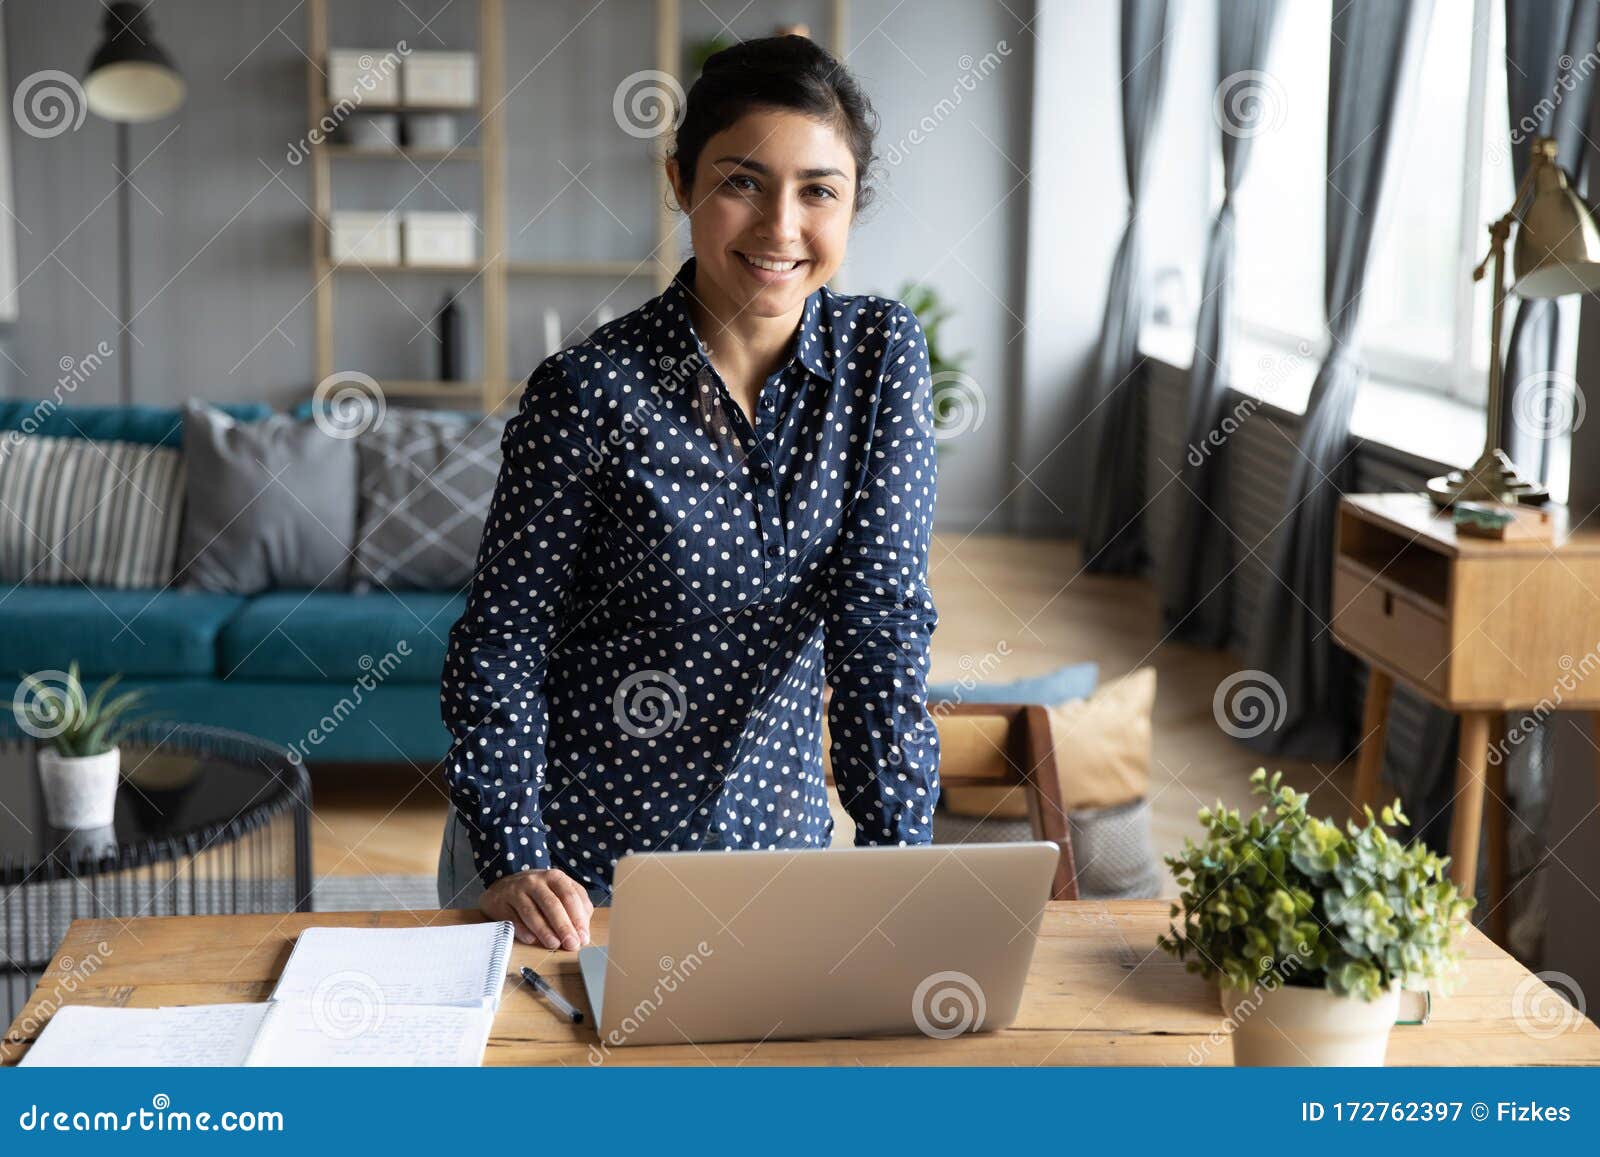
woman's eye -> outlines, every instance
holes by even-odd
[[[836,195],[831,188],[818,185],[810,187],[808,191],[815,194],[819,194],[826,198],[836,198]]]
[[[727,186],[741,192],[749,191],[755,187],[755,182],[751,177],[735,175],[728,178],[726,182]]]

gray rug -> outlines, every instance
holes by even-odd
[[[313,910],[321,912],[371,910],[436,909],[438,905],[435,876],[391,875],[341,876],[323,877],[314,882],[312,894]]]

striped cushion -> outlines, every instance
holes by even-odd
[[[184,470],[180,451],[128,442],[101,442],[51,437],[18,437],[0,442],[0,581],[15,583],[71,583],[118,588],[161,587],[174,577],[183,492]]]

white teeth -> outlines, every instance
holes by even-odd
[[[792,270],[800,263],[796,261],[776,262],[744,254],[740,254],[744,259],[759,268],[771,271],[782,272]]]

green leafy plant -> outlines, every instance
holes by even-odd
[[[1384,827],[1409,824],[1397,801],[1375,817],[1368,807],[1364,827],[1350,820],[1345,827],[1307,815],[1307,796],[1281,784],[1281,773],[1258,768],[1251,776],[1252,791],[1268,801],[1246,819],[1236,809],[1202,808],[1197,815],[1207,832],[1200,844],[1186,838],[1182,854],[1165,858],[1183,892],[1171,911],[1174,923],[1157,943],[1189,969],[1241,990],[1262,983],[1325,988],[1338,995],[1371,1000],[1393,987],[1419,984],[1444,977],[1460,959],[1453,941],[1475,900],[1463,896],[1445,873],[1447,862],[1418,841],[1408,845],[1388,833]]]
[[[91,696],[86,696],[80,680],[78,664],[72,663],[63,686],[56,686],[30,673],[21,678],[26,703],[18,709],[27,711],[33,723],[51,738],[52,744],[61,756],[73,758],[104,754],[117,745],[140,720],[127,718],[129,711],[145,696],[143,691],[129,691],[115,697],[107,697],[121,676],[114,675],[102,682]]]
[[[913,312],[922,328],[934,382],[930,399],[936,431],[946,429],[959,420],[958,411],[966,404],[962,396],[965,389],[960,378],[969,356],[967,351],[952,355],[946,350],[942,337],[942,326],[952,313],[936,289],[930,286],[908,282],[902,285],[895,296]],[[940,441],[935,448],[942,451],[948,443]]]

